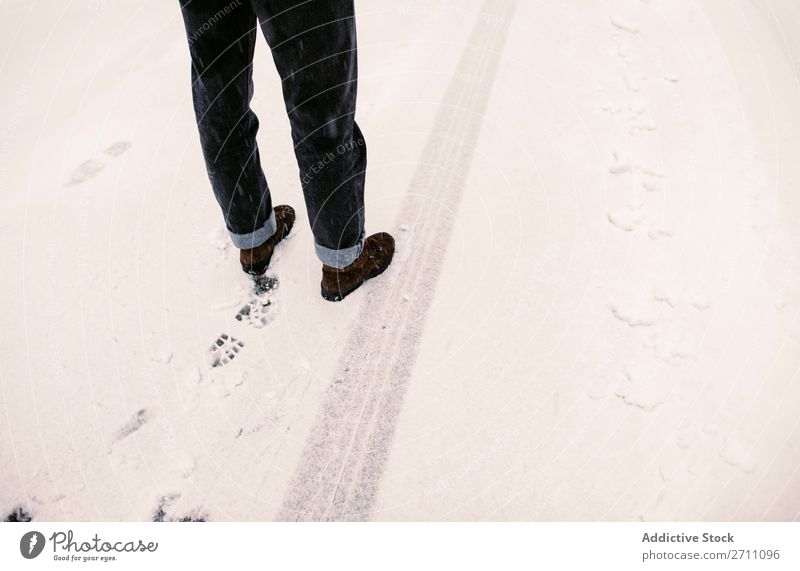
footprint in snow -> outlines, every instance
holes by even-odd
[[[256,295],[261,295],[266,294],[278,288],[279,282],[276,277],[264,274],[253,279],[253,290]]]
[[[80,184],[93,178],[99,174],[105,167],[104,163],[96,160],[90,159],[78,166],[72,173],[67,181],[65,186],[72,186]]]
[[[235,317],[237,321],[244,322],[256,328],[260,328],[266,325],[269,321],[271,317],[270,310],[273,302],[269,299],[257,298],[251,300],[237,312]]]
[[[639,25],[635,22],[626,19],[620,16],[612,16],[610,19],[612,26],[620,30],[633,34],[638,34],[640,30]]]
[[[65,184],[68,187],[84,183],[94,178],[105,169],[106,163],[100,159],[90,159],[85,161],[73,170]],[[128,141],[118,141],[106,148],[103,152],[106,156],[117,157],[123,154],[131,147],[132,143]]]
[[[278,279],[272,276],[263,275],[254,279],[253,290],[255,297],[239,310],[235,317],[238,321],[246,323],[256,328],[260,328],[266,325],[271,319],[274,313],[275,307],[274,298],[271,294],[278,286]]]
[[[172,493],[160,497],[156,507],[151,518],[153,522],[206,522],[208,519],[208,515],[198,507],[182,515],[172,514],[174,505],[181,497],[181,493]]]
[[[143,427],[147,423],[150,418],[150,412],[145,408],[138,411],[129,419],[127,423],[118,430],[115,435],[113,441],[117,442],[129,436]]]
[[[644,220],[644,217],[640,210],[629,207],[613,211],[608,211],[606,215],[608,222],[617,228],[625,232],[632,232],[636,230]]]
[[[226,334],[221,334],[213,343],[209,351],[211,367],[220,367],[232,361],[244,346],[243,342],[233,337]]]
[[[114,143],[105,149],[104,152],[107,155],[114,157],[122,155],[125,152],[132,146],[132,143],[128,141],[119,141]]]
[[[32,521],[32,517],[30,513],[24,508],[19,505],[14,507],[10,512],[3,516],[3,522],[28,522]]]

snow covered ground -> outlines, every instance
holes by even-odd
[[[79,0],[63,3],[3,0],[0,27],[0,148],[2,297],[0,507],[5,515],[19,505],[36,520],[271,519],[470,520],[797,520],[800,516],[800,271],[800,9],[794,0],[358,1],[360,57],[359,121],[369,144],[367,231],[390,230],[398,240],[398,257],[387,273],[338,305],[319,298],[320,271],[305,216],[280,89],[263,37],[257,51],[255,109],[261,121],[261,156],[276,202],[295,205],[300,222],[272,265],[280,287],[256,300],[228,241],[205,175],[190,102],[188,55],[177,3],[160,0]],[[212,367],[225,352],[234,358]]]

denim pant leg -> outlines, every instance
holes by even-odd
[[[276,224],[267,182],[261,166],[256,138],[259,122],[249,105],[253,94],[252,65],[258,27],[255,14],[248,0],[180,0],[192,63],[191,73],[193,102],[208,176],[216,198],[222,210],[227,228],[235,245],[240,248],[251,248],[262,244],[275,232]]]
[[[309,220],[314,237],[317,255],[324,264],[339,268],[350,265],[360,254],[364,239],[364,187],[366,164],[366,144],[355,119],[357,83],[357,49],[353,0],[250,0],[259,20],[281,78],[285,104],[288,114]]]

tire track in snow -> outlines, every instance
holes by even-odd
[[[327,389],[317,421],[308,438],[278,515],[278,520],[367,520],[373,505],[424,328],[425,319],[433,299],[442,264],[452,232],[492,86],[496,74],[516,0],[484,1],[437,117],[418,166],[402,206],[397,224],[412,223],[414,232],[406,233],[401,252],[381,282],[370,287],[340,359],[336,379]]]

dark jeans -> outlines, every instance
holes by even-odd
[[[366,164],[366,144],[354,119],[357,87],[357,52],[353,0],[180,0],[190,50],[193,101],[207,172],[233,242],[239,249],[262,245],[276,230],[269,188],[261,166],[256,138],[259,122],[249,105],[253,95],[252,64],[259,23],[281,79],[305,201],[318,255],[323,263],[340,268],[350,264],[360,253],[364,237],[364,184]]]

